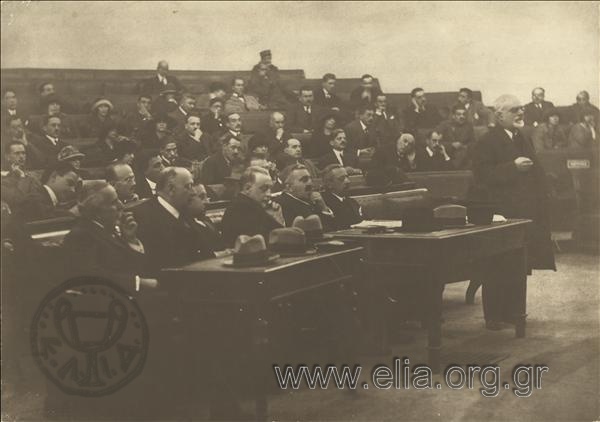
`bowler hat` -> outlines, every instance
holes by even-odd
[[[306,217],[298,216],[294,219],[292,226],[299,228],[303,230],[309,243],[313,243],[319,241],[323,239],[323,228],[322,223],[319,216],[313,214]]]
[[[258,234],[253,236],[239,235],[235,242],[234,251],[232,259],[225,262],[224,266],[240,267],[261,266],[268,265],[275,261],[280,256],[267,250],[264,238],[262,235]]]
[[[297,227],[292,227],[290,228],[279,228],[272,230],[269,236],[269,249],[283,256],[296,256],[316,253],[316,250],[306,243],[306,236],[303,230]]]

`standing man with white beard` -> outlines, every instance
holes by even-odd
[[[494,102],[496,125],[475,145],[473,157],[473,167],[475,186],[471,198],[493,202],[496,208],[494,213],[501,214],[507,218],[531,219],[527,234],[527,269],[549,269],[556,270],[547,214],[549,196],[545,184],[545,174],[537,159],[532,143],[518,130],[524,126],[524,107],[514,95],[503,95]],[[487,329],[504,329],[503,323],[512,322],[515,315],[511,313],[510,286],[501,282],[503,277],[506,283],[510,283],[510,266],[497,265],[505,271],[496,271],[492,280],[484,285],[483,296],[484,312]],[[493,259],[495,266],[503,259],[503,255]]]

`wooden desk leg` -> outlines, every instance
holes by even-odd
[[[516,317],[515,326],[515,334],[517,338],[524,338],[526,335],[526,319],[527,315],[526,311],[527,291],[527,252],[526,248],[523,248],[515,253],[515,298],[514,298],[516,306],[515,313]]]
[[[441,349],[441,332],[442,310],[442,301],[444,286],[443,282],[439,276],[435,275],[430,278],[425,302],[427,311],[428,333],[428,361],[433,373],[440,373],[441,369],[440,355]]]

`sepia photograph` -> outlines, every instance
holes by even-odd
[[[1,421],[156,421],[365,422],[369,421],[548,422],[600,421],[600,1],[388,1],[0,1],[1,163]]]

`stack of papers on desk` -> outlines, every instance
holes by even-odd
[[[402,227],[402,220],[365,220],[357,224],[351,226],[352,228],[363,229],[373,227],[381,227],[390,229]]]

